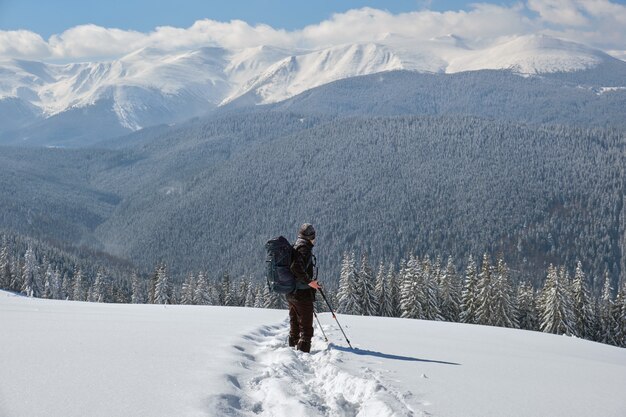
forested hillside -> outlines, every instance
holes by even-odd
[[[373,263],[381,259],[396,263],[411,255],[452,256],[462,264],[469,254],[503,253],[516,279],[521,276],[539,284],[549,263],[570,265],[580,259],[597,291],[607,270],[615,289],[624,261],[624,136],[620,130],[571,128],[555,125],[537,126],[467,117],[423,117],[419,116],[331,118],[279,112],[256,113],[216,116],[176,128],[155,129],[154,135],[140,136],[130,147],[116,151],[18,150],[5,148],[2,179],[13,174],[13,188],[3,185],[3,201],[19,201],[4,214],[4,223],[27,230],[30,214],[41,206],[29,198],[45,190],[52,200],[65,203],[46,207],[48,235],[66,239],[64,222],[74,217],[71,210],[97,214],[80,228],[81,239],[94,247],[130,260],[144,270],[151,270],[158,261],[166,262],[175,276],[201,269],[218,276],[225,271],[262,278],[264,265],[263,242],[280,233],[292,239],[299,224],[306,220],[318,226],[318,253],[321,277],[328,282],[338,282],[341,254],[348,249],[369,253]],[[58,181],[34,182],[28,174],[16,175],[15,165],[27,172],[66,172]],[[65,158],[57,158],[55,152],[66,152]],[[102,206],[93,207],[94,201],[102,201]],[[69,200],[65,193],[78,193]],[[24,180],[30,187],[18,186]]]
[[[266,106],[270,109],[305,113],[355,116],[426,115],[446,115],[475,116],[489,119],[513,121],[536,124],[545,123],[571,125],[583,127],[626,127],[626,89],[606,87],[626,86],[626,72],[622,67],[616,68],[604,66],[595,70],[527,76],[523,76],[510,71],[473,71],[454,74],[435,74],[395,71],[351,78],[334,82],[305,92],[282,102]],[[242,97],[239,102],[232,103],[231,107],[246,104],[246,98]]]

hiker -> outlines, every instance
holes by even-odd
[[[321,288],[314,275],[315,259],[312,253],[316,235],[314,227],[310,223],[305,223],[299,228],[297,242],[293,245],[297,255],[293,257],[290,268],[296,280],[296,290],[286,295],[289,308],[290,323],[289,346],[294,347],[303,352],[310,352],[312,338],[314,333],[313,326],[314,304],[316,290]]]

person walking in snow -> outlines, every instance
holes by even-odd
[[[317,289],[321,288],[314,276],[315,258],[312,252],[315,243],[316,233],[314,228],[310,223],[305,223],[299,228],[297,240],[293,247],[297,253],[292,259],[291,270],[296,279],[296,291],[286,294],[289,309],[290,323],[289,346],[294,347],[303,352],[310,352],[312,338],[314,333],[313,324],[315,294]]]

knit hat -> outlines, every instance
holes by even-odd
[[[316,233],[314,228],[312,224],[306,223],[305,223],[300,226],[298,233],[298,236],[305,239],[310,241],[314,239],[315,239]]]

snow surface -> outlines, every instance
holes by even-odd
[[[287,311],[201,306],[118,305],[30,299],[0,291],[0,415],[9,417],[148,416],[370,416],[517,417],[527,416],[566,417],[588,416],[619,417],[626,415],[626,350],[573,338],[524,331],[448,323],[339,315],[340,321],[356,349],[349,349],[329,313],[319,315],[331,343],[325,343],[317,330],[310,356],[286,347]]]
[[[528,35],[489,41],[473,42],[452,34],[424,41],[386,33],[376,43],[337,45],[317,50],[288,49],[266,46],[234,50],[215,47],[207,47],[194,50],[172,51],[144,48],[109,62],[74,63],[62,65],[0,58],[0,98],[18,97],[35,106],[47,117],[75,107],[85,107],[105,99],[110,100],[122,126],[136,130],[156,119],[163,123],[162,112],[174,112],[184,103],[189,103],[189,117],[221,104],[225,104],[243,95],[252,95],[256,103],[271,103],[283,100],[307,90],[339,79],[399,69],[422,72],[447,73],[485,69],[507,69],[526,74],[534,74],[577,71],[592,68],[614,59],[603,52],[578,44],[541,35]]]

